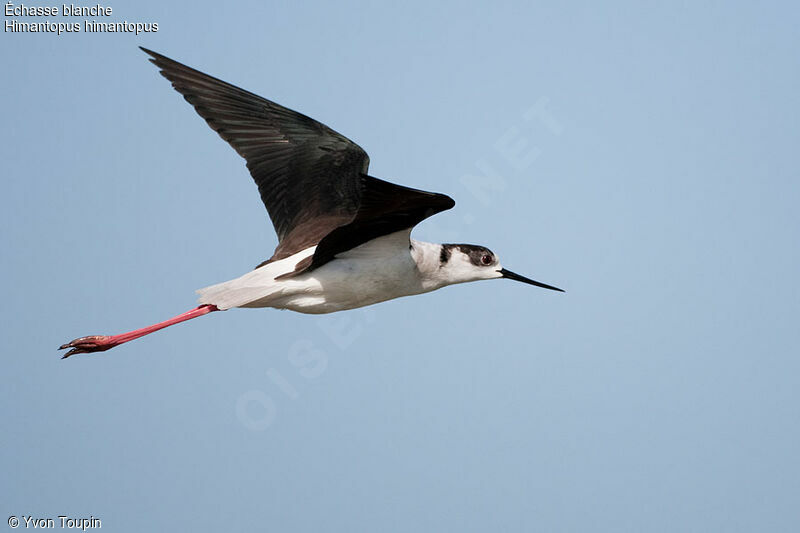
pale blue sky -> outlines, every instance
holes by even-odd
[[[0,516],[100,516],[104,530],[421,531],[796,531],[800,525],[800,348],[800,216],[798,8],[794,3],[708,3],[705,7],[586,2],[552,5],[407,2],[395,7],[348,3],[172,2],[113,2],[114,21],[158,22],[156,35],[2,35],[3,123],[0,135],[5,193],[1,212],[4,294],[0,315],[3,343]],[[271,254],[276,239],[242,160],[216,136],[147,61],[140,44],[319,119],[365,147],[375,176],[453,196],[458,206],[421,224],[413,236],[422,240],[486,244],[514,271],[567,289],[564,295],[507,281],[478,282],[323,318],[266,310],[234,310],[191,321],[100,355],[60,361],[56,346],[79,335],[119,333],[172,316],[194,306],[194,289],[240,275]]]

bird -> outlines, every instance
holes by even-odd
[[[273,255],[242,276],[198,290],[198,306],[162,322],[122,334],[83,336],[60,346],[59,350],[68,349],[62,359],[78,354],[102,352],[164,328],[217,311],[235,308],[276,308],[311,314],[322,314],[363,307],[404,296],[417,295],[458,283],[504,278],[555,291],[565,291],[504,269],[494,252],[481,245],[428,243],[411,239],[411,230],[424,219],[454,207],[455,203],[449,196],[402,186],[368,175],[369,157],[360,146],[316,120],[185,65],[144,47],[140,47],[162,74],[217,134],[244,158],[279,240]]]

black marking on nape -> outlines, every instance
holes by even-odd
[[[440,255],[440,260],[441,264],[446,263],[450,258],[453,249],[457,249],[462,253],[468,256],[472,264],[483,267],[490,266],[482,263],[481,258],[485,255],[490,255],[493,260],[492,264],[496,263],[496,258],[492,251],[485,247],[477,245],[463,244],[442,244],[442,249]]]
[[[454,245],[450,244],[442,244],[441,246],[440,255],[439,260],[440,258],[440,267],[447,263],[451,256],[451,250]]]

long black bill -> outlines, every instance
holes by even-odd
[[[533,280],[512,272],[504,268],[500,270],[500,272],[503,278],[514,280],[537,286],[543,288],[557,291],[562,292],[566,292],[559,288],[552,286]]]

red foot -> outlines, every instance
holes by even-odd
[[[121,343],[113,341],[112,336],[95,335],[78,338],[61,346],[59,349],[73,348],[70,351],[63,355],[62,359],[66,359],[72,355],[79,354],[105,351],[116,346]]]

